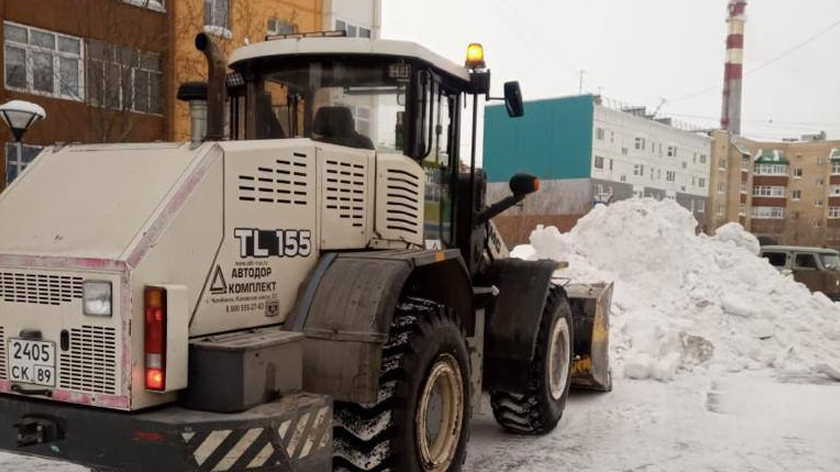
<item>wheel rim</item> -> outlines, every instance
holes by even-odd
[[[435,362],[424,384],[416,416],[416,435],[421,463],[426,472],[440,472],[445,470],[451,465],[460,441],[463,419],[464,392],[460,367],[456,359],[448,354],[442,354]]]
[[[569,326],[566,318],[559,318],[555,324],[552,331],[549,354],[548,358],[549,362],[548,370],[551,395],[555,400],[559,400],[563,395],[565,391],[569,373],[570,358],[569,333]]]

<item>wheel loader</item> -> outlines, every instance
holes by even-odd
[[[607,347],[611,285],[579,285],[563,279],[557,262],[513,260],[491,219],[539,189],[539,180],[525,173],[511,176],[509,198],[487,204],[485,175],[476,165],[477,110],[482,101],[502,100],[513,119],[525,112],[518,82],[505,83],[503,99],[490,96],[490,76],[480,44],[469,45],[466,66],[455,64],[414,43],[348,38],[332,33],[272,37],[236,50],[228,60],[209,36],[199,34],[195,46],[207,56],[208,82],[183,84],[178,97],[191,102],[193,139],[186,143],[92,144],[56,145],[45,150],[0,198],[0,450],[73,462],[101,471],[459,471],[464,463],[472,416],[478,411],[482,392],[488,391],[494,417],[506,431],[542,435],[558,425],[571,384],[604,391],[611,388]],[[461,136],[465,110],[472,110],[471,137]],[[463,149],[471,149],[468,164],[462,164]]]

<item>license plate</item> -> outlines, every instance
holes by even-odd
[[[8,360],[10,381],[50,387],[55,386],[55,362],[56,354],[55,343],[49,342],[18,339],[9,339]]]

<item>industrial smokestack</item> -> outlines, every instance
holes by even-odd
[[[729,0],[727,22],[728,26],[727,49],[724,79],[723,101],[721,123],[722,128],[735,135],[739,135],[741,130],[742,85],[743,67],[744,29],[746,20],[745,11],[747,4],[747,0]]]

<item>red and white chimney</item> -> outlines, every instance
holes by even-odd
[[[743,65],[744,29],[746,18],[745,12],[747,4],[747,0],[729,0],[727,22],[728,26],[727,47],[724,81],[723,100],[721,123],[722,128],[736,135],[740,134],[741,124],[742,88]]]

